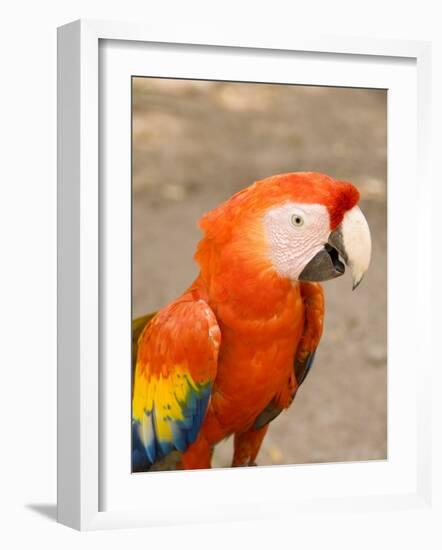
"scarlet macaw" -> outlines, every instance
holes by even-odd
[[[353,273],[353,289],[361,282],[371,260],[371,239],[367,222],[358,206],[359,192],[352,184],[335,180],[323,174],[302,172],[278,175],[254,183],[202,217],[199,224],[204,234],[194,257],[200,268],[199,276],[184,294],[155,314],[133,321],[134,354],[132,442],[133,472],[174,467],[187,469],[210,468],[214,446],[228,436],[234,435],[233,466],[253,465],[270,422],[290,405],[310,369],[323,330],[324,298],[320,282],[341,276],[346,271],[340,256]]]

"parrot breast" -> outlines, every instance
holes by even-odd
[[[283,297],[279,296],[278,304],[273,303],[273,314],[241,316],[230,303],[223,303],[213,307],[223,336],[218,361],[218,371],[212,393],[211,408],[226,434],[248,429],[254,422],[256,418],[272,399],[280,402],[283,408],[287,407],[290,403],[295,383],[293,369],[294,359],[304,324],[304,307],[298,285],[290,285]],[[269,304],[264,295],[260,298],[265,301],[267,311]]]

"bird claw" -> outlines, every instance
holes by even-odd
[[[247,462],[246,462],[239,464],[232,463],[232,467],[256,467],[259,465],[255,462],[253,461],[249,461]]]

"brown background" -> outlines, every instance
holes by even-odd
[[[385,90],[374,90],[133,78],[133,317],[158,309],[179,295],[198,273],[192,257],[200,235],[196,222],[202,214],[252,182],[273,174],[294,171],[318,171],[356,183],[362,194],[361,206],[369,222],[373,239],[372,264],[362,284],[352,293],[350,275],[325,284],[327,307],[324,333],[313,368],[290,409],[272,423],[258,459],[259,465],[381,459],[387,455],[386,226],[386,120],[387,98]],[[214,460],[214,466],[228,466],[231,459],[231,441],[218,446]]]

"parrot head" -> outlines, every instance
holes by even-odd
[[[300,172],[273,176],[257,182],[236,194],[229,200],[207,214],[200,221],[200,226],[206,234],[206,240],[236,253],[237,261],[254,261],[273,270],[280,276],[295,281],[321,282],[342,276],[347,265],[352,272],[353,290],[359,285],[370,263],[371,251],[371,237],[367,222],[358,205],[359,193],[355,186],[350,183],[335,180],[323,174],[308,172]]]

